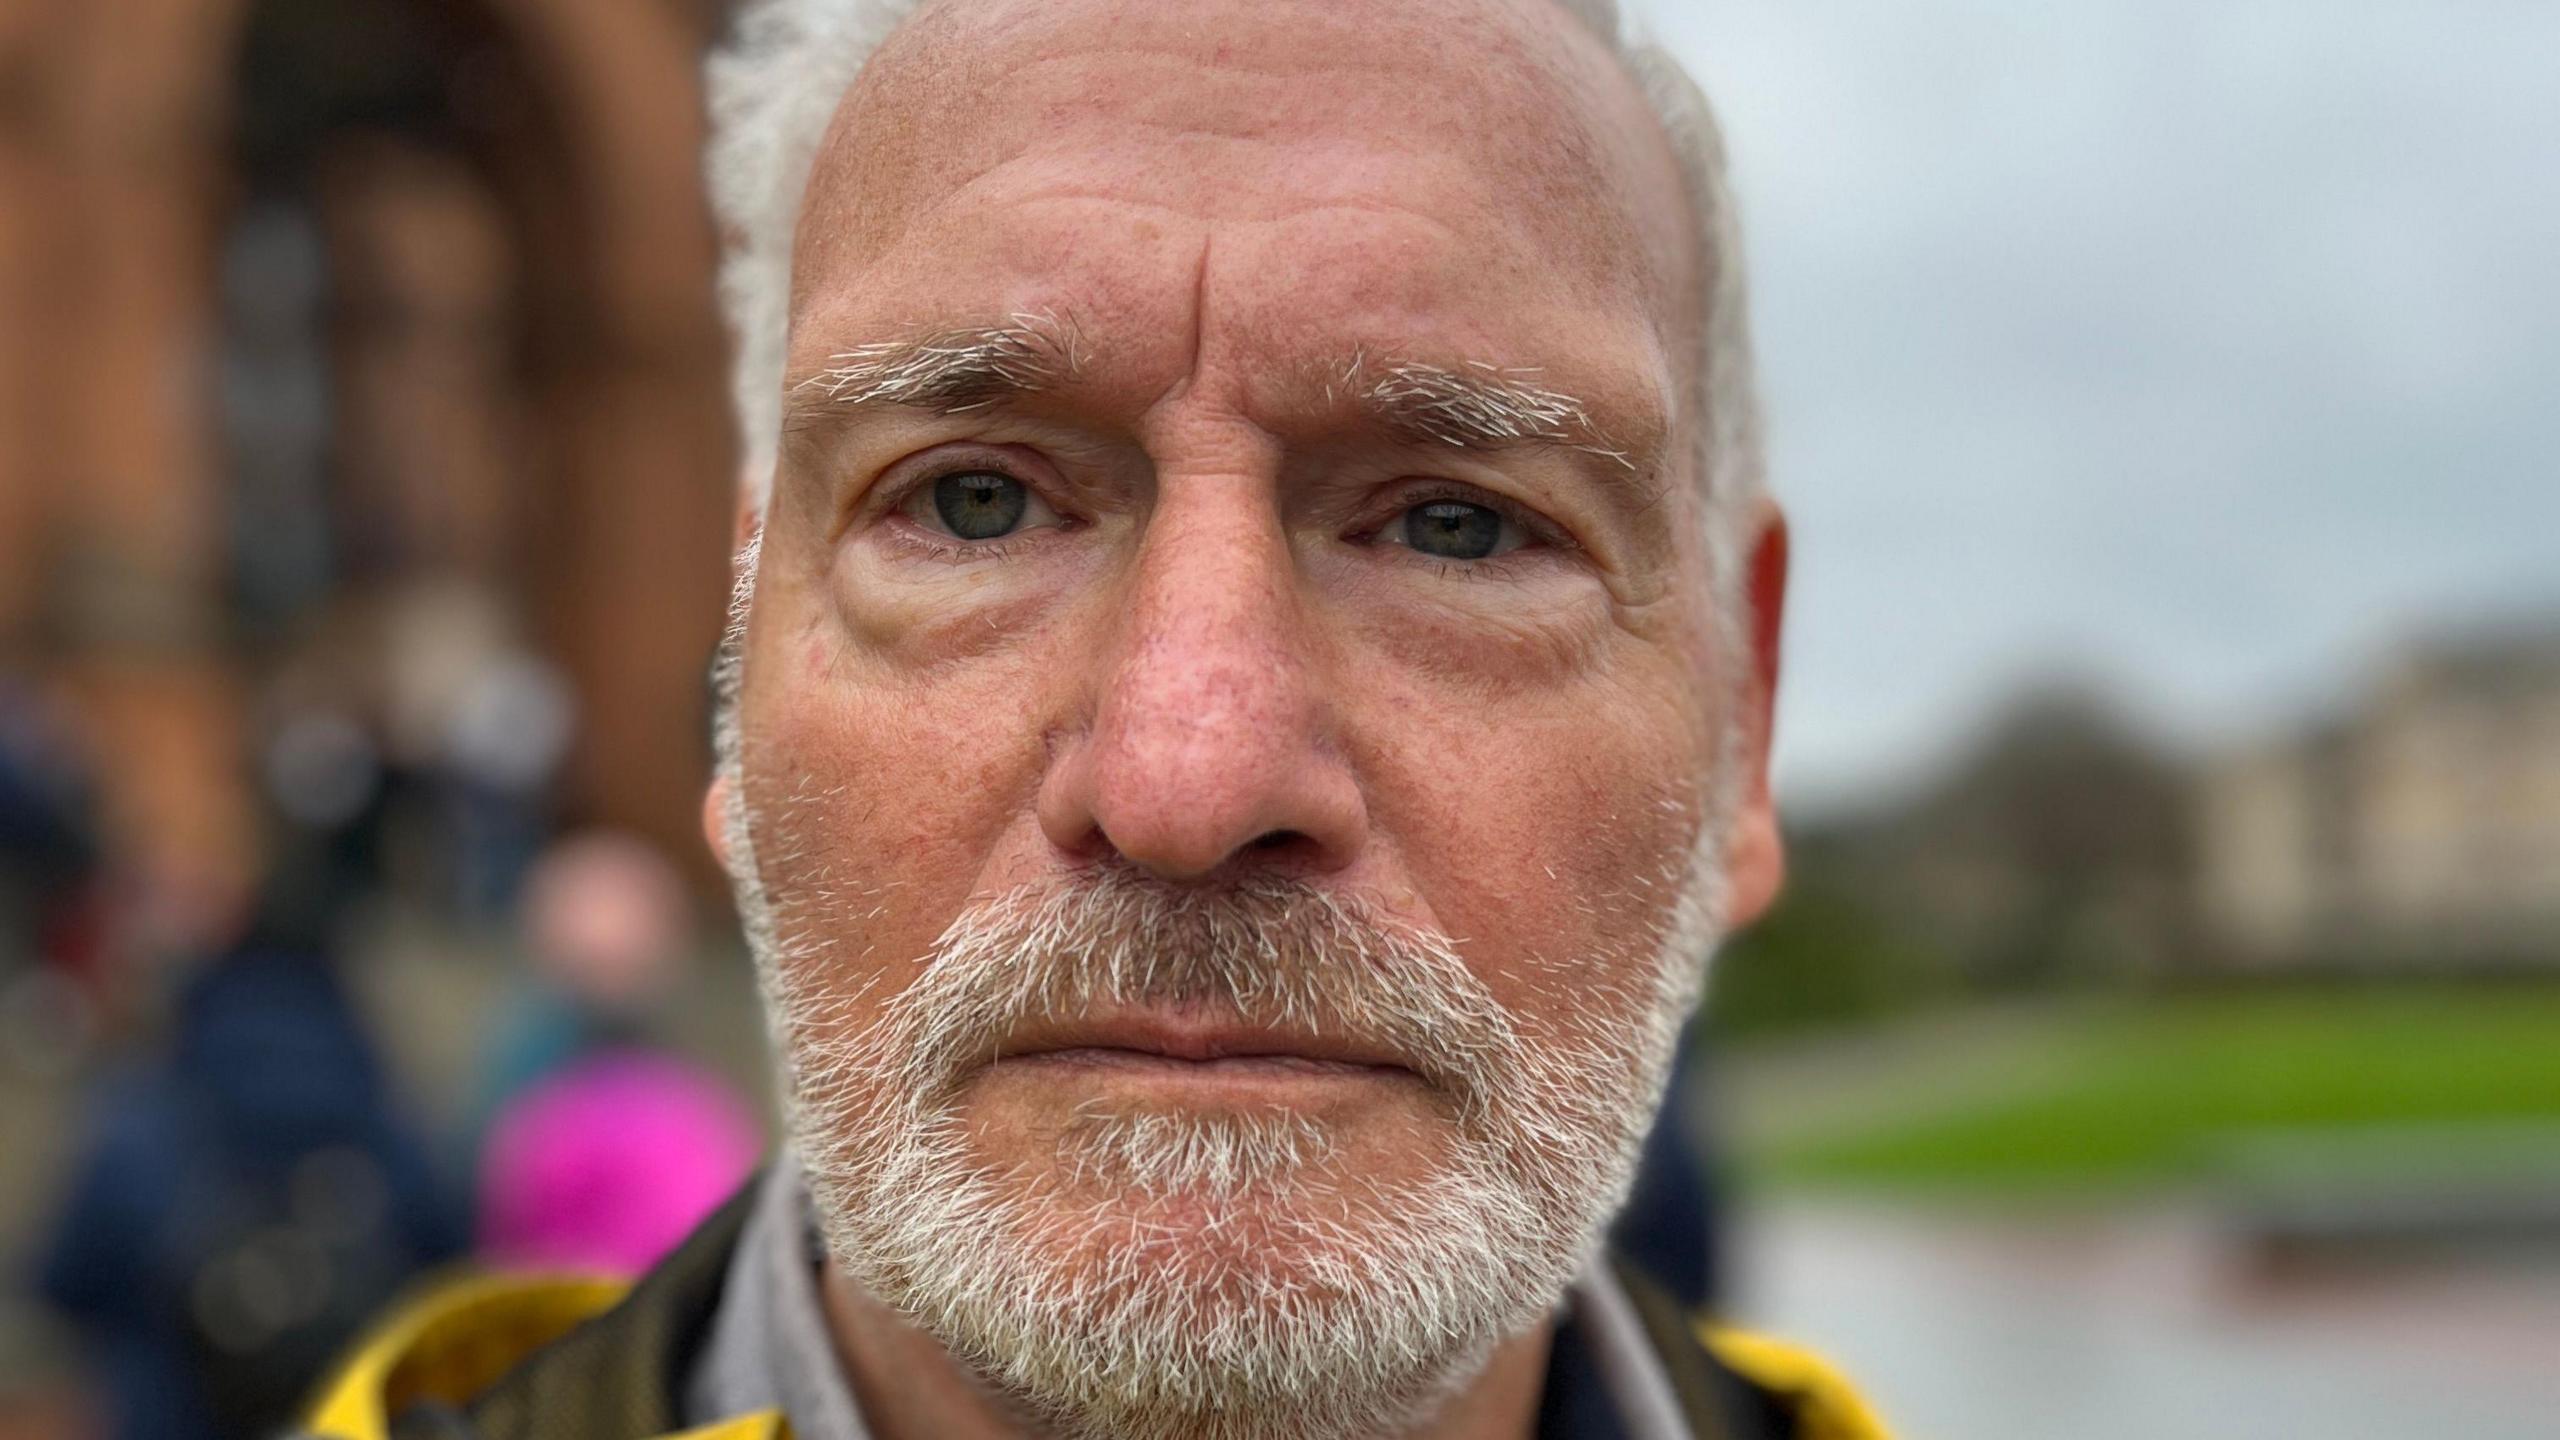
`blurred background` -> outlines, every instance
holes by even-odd
[[[1725,1309],[1833,1352],[1913,1438],[2548,1436],[2560,1411],[2560,483],[2560,185],[2560,10],[2496,0],[2099,0],[2060,9],[2012,0],[1657,0],[1638,7],[1720,103],[1743,202],[1779,487],[1798,537],[1778,777],[1795,855],[1790,897],[1721,959],[1678,1122],[1712,1160],[1710,1280]],[[0,0],[0,1266],[0,1436],[241,1434],[408,1276],[451,1260],[639,1266],[751,1164],[767,1122],[755,1002],[694,821],[706,759],[703,690],[732,536],[730,454],[694,68],[728,8],[716,0]]]

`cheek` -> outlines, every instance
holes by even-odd
[[[865,990],[870,1005],[904,988],[920,958],[985,880],[1011,829],[1029,823],[1047,755],[1031,686],[1006,663],[939,668],[921,676],[873,674],[845,659],[825,638],[803,638],[776,647],[768,665],[749,667],[746,775],[760,874],[804,987],[839,996]]]
[[[1492,724],[1484,711],[1414,702],[1394,707],[1372,752],[1374,817],[1447,932],[1462,939],[1470,964],[1523,1020],[1558,1020],[1605,988],[1648,985],[1663,930],[1687,873],[1701,812],[1695,717],[1678,702],[1595,685],[1570,696],[1511,697]]]

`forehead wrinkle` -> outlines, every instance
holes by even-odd
[[[1313,198],[1281,195],[1262,197],[1259,209],[1241,214],[1233,204],[1220,208],[1199,204],[1179,204],[1174,196],[1156,197],[1130,194],[1086,185],[1058,183],[1013,194],[999,193],[993,198],[1006,205],[1097,205],[1216,224],[1222,228],[1251,229],[1286,225],[1335,214],[1409,222],[1440,237],[1455,237],[1461,232],[1445,218],[1388,197],[1341,195]],[[1000,166],[971,182],[972,187],[992,188],[1004,169]]]
[[[822,145],[813,189],[864,196],[853,218],[872,254],[893,248],[917,209],[976,186],[1012,163],[1081,155],[1091,126],[1115,136],[1182,134],[1287,152],[1313,139],[1370,136],[1380,156],[1431,155],[1473,170],[1466,192],[1516,191],[1521,203],[1495,208],[1504,215],[1584,214],[1609,235],[1571,243],[1586,277],[1637,275],[1633,224],[1618,211],[1661,178],[1647,174],[1631,189],[1613,118],[1638,103],[1629,79],[1596,39],[1547,0],[1458,0],[1393,7],[1276,5],[1258,24],[1203,26],[1183,18],[1183,7],[1136,3],[1059,4],[1052,0],[981,0],[971,4],[930,3],[889,37],[845,94]],[[1193,190],[1204,166],[1180,163],[1155,172]],[[1450,45],[1451,26],[1464,25],[1469,44]]]
[[[1165,45],[1134,44],[1108,38],[1079,45],[1055,45],[1015,70],[1022,73],[1063,64],[1073,65],[1097,57],[1155,62],[1222,75],[1287,80],[1322,73],[1363,73],[1402,80],[1412,73],[1411,61],[1335,52],[1320,58],[1285,64],[1292,57],[1284,52],[1279,63],[1250,64],[1241,48],[1223,44],[1206,54]]]

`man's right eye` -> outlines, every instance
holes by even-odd
[[[1000,539],[1026,529],[1059,523],[1058,515],[1024,483],[999,471],[965,470],[938,477],[906,509],[920,523],[962,541],[986,541]]]

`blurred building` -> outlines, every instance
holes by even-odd
[[[2027,990],[2092,981],[2200,978],[2263,971],[2359,970],[2411,974],[2560,969],[2560,621],[2454,636],[2410,649],[2344,708],[2195,764],[2130,725],[2100,693],[2063,683],[2031,688],[2006,703],[1973,746],[1918,790],[1793,830],[1791,897],[1760,943],[1795,945],[1781,969],[1798,991],[1845,946],[1912,974],[1843,986],[1900,993]]]
[[[395,749],[421,709],[502,768],[541,760],[541,723],[575,727],[549,785],[565,818],[634,829],[689,854],[703,763],[701,676],[717,631],[734,505],[721,336],[712,302],[713,233],[699,186],[697,59],[719,17],[712,0],[0,0],[0,669],[37,678],[71,704],[97,765],[111,849],[163,870],[221,870],[253,852],[245,760],[277,681],[330,656],[325,701],[377,723]]]
[[[2202,904],[2222,947],[2244,960],[2270,966],[2340,962],[2435,967],[2560,966],[2560,625],[2432,645],[2412,651],[2340,717],[2234,755],[2209,773],[2200,796]]]

